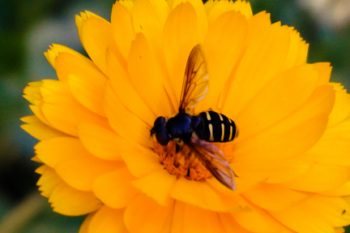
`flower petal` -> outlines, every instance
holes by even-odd
[[[49,139],[55,137],[59,137],[64,136],[64,134],[52,128],[45,124],[41,121],[35,116],[26,116],[28,117],[23,117],[22,116],[21,121],[25,123],[21,125],[21,128],[31,135],[32,136],[39,140],[44,140]]]
[[[174,185],[176,180],[176,176],[170,175],[167,171],[163,169],[159,169],[159,170],[153,172],[145,176],[134,181],[133,180],[133,185],[148,196],[152,198],[158,203],[161,205],[168,205],[170,202],[170,192]]]
[[[120,160],[121,158],[120,153],[121,155],[121,147],[123,147],[125,142],[118,137],[113,131],[106,127],[99,125],[87,123],[82,123],[84,124],[79,125],[79,132],[78,130],[79,137],[86,150],[95,156],[102,159],[111,160]]]
[[[234,113],[239,113],[259,91],[277,75],[295,65],[294,63],[289,63],[288,56],[290,49],[291,36],[289,29],[286,27],[282,27],[276,23],[263,30],[260,35],[255,33],[260,31],[257,29],[251,33],[247,39],[246,49],[236,70],[232,75],[232,82],[227,85],[225,100],[226,98],[226,105],[235,106]],[[223,112],[232,111],[232,109],[224,104],[223,107]],[[258,25],[263,29],[265,24]]]
[[[131,184],[133,177],[130,173],[126,168],[121,168],[108,173],[102,175],[98,177],[95,181],[93,186],[93,190],[97,197],[107,206],[113,208],[121,208],[126,206],[134,197],[137,192],[132,186]]]
[[[58,175],[66,182],[73,187],[83,191],[91,190],[93,181],[99,175],[107,172],[119,166],[118,163],[98,159],[92,156],[87,152],[78,139],[64,137],[56,138],[43,141],[37,144],[36,149],[37,155],[41,161],[56,169]],[[80,167],[81,169],[76,169]]]
[[[118,1],[113,5],[111,17],[111,23],[114,40],[118,49],[125,60],[127,58],[131,46],[131,42],[132,42],[135,36],[135,32],[133,27],[133,23],[131,13],[123,4],[122,2]]]
[[[105,121],[103,119],[89,111],[80,105],[73,97],[66,86],[61,82],[53,80],[43,80],[40,90],[43,100],[41,108],[43,114],[51,126],[65,133],[72,135],[77,135],[78,125],[83,122],[90,122],[100,124]]]
[[[102,18],[88,11],[82,13],[76,17],[76,22],[79,32],[80,39],[86,51],[94,62],[101,70],[102,72],[106,72],[106,53],[108,49],[116,49],[115,46],[112,35],[112,28],[109,22]]]
[[[38,184],[43,194],[48,197],[54,211],[65,215],[74,216],[86,214],[91,212],[97,209],[100,205],[99,201],[92,193],[79,191],[70,187],[63,182],[54,171],[54,170],[43,165],[37,172],[41,174],[41,178],[39,179]]]
[[[122,63],[112,51],[109,50],[107,60],[107,72],[110,79],[108,83],[113,91],[117,100],[129,111],[133,113],[141,119],[145,121],[149,125],[153,124],[154,120],[156,116],[146,104],[139,94],[132,85],[129,75],[127,71],[126,65],[123,65]]]
[[[49,48],[44,54],[49,63],[51,64],[54,69],[56,69],[56,60],[57,56],[61,53],[67,53],[72,54],[77,56],[81,56],[81,54],[80,54],[74,50],[66,46],[58,44],[51,44]]]
[[[252,10],[249,2],[239,0],[237,1],[222,1],[208,0],[205,5],[206,8],[208,13],[208,21],[211,22],[215,21],[217,18],[229,11],[235,11],[240,13],[243,15],[248,18],[252,17]]]
[[[172,223],[171,226],[171,232],[182,233],[206,233],[221,232],[225,232],[219,218],[219,214],[218,213],[199,208],[188,204],[177,201],[174,206]]]
[[[113,90],[109,86],[106,91],[106,96],[104,105],[106,114],[110,125],[117,134],[126,140],[141,145],[148,146],[152,143],[150,134],[150,130],[152,126],[146,122],[141,118],[140,118],[132,112],[131,112],[121,104],[119,100]]]
[[[205,106],[199,108],[206,110],[214,106],[218,106],[218,99],[228,81],[228,79],[236,66],[241,56],[244,46],[247,33],[247,21],[242,15],[234,11],[230,11],[218,17],[216,21],[209,25],[208,35],[204,43],[206,58],[208,65],[208,71],[210,75],[209,87],[209,91],[205,101],[200,103],[205,103]],[[220,32],[225,31],[225,34]]]
[[[319,197],[312,197],[305,201],[293,206],[289,209],[274,215],[274,217],[280,221],[285,225],[297,232],[324,233],[334,233],[335,231],[332,226],[343,226],[348,224],[350,217],[349,205],[341,198],[325,197],[317,196]],[[309,221],[304,221],[307,219]]]
[[[143,195],[140,195],[132,201],[127,207],[124,214],[124,221],[127,228],[129,232],[138,233],[164,233],[168,232],[171,225],[172,205],[170,204],[167,206],[162,206],[158,204],[151,199]]]
[[[88,225],[88,233],[128,233],[123,222],[123,211],[119,210],[117,210],[102,206],[94,215],[93,215],[89,224]]]
[[[164,75],[162,74],[160,65],[157,62],[154,54],[147,40],[144,35],[139,33],[136,37],[131,46],[130,53],[128,59],[128,71],[130,75],[131,82],[140,96],[145,102],[150,109],[157,115],[162,115],[169,116],[175,109],[171,109],[171,105],[168,98],[166,98],[167,94],[163,83]]]
[[[170,80],[168,80],[170,92],[172,95],[171,100],[177,107],[180,99],[181,87],[182,87],[186,63],[188,57],[191,50],[198,42],[198,22],[195,11],[192,5],[188,3],[180,3],[176,8],[171,11],[164,26],[163,41],[164,41],[163,50],[165,60]]]
[[[172,190],[171,195],[174,199],[205,209],[216,211],[221,211],[219,212],[233,210],[239,208],[236,199],[233,194],[230,198],[225,198],[225,196],[218,192],[205,182],[190,181],[186,179],[182,178],[177,180]]]
[[[298,110],[269,129],[264,130],[262,133],[239,142],[239,137],[236,142],[237,146],[234,153],[235,155],[235,166],[238,171],[243,163],[245,168],[254,167],[264,167],[264,163],[268,168],[272,160],[275,165],[277,160],[281,160],[298,155],[311,147],[322,135],[326,126],[329,113],[333,105],[334,94],[332,87],[327,84],[316,89],[315,91],[304,105]],[[271,144],[272,139],[274,143]]]

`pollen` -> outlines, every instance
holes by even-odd
[[[213,177],[210,173],[189,147],[188,145],[184,144],[179,147],[175,141],[171,141],[165,146],[161,145],[154,140],[154,145],[153,149],[159,156],[159,162],[163,165],[164,169],[168,171],[172,175],[177,176],[175,177],[179,178],[183,177],[189,180],[198,181],[204,181],[207,179]]]

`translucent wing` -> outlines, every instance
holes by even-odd
[[[208,80],[209,82],[208,76],[207,65],[200,45],[196,45],[191,51],[187,61],[185,72],[184,80],[182,88],[182,91],[179,108],[179,112],[186,112],[190,113],[193,112],[194,106],[205,97],[208,91]]]
[[[202,140],[195,136],[192,136],[191,142],[188,144],[195,153],[197,157],[203,164],[207,169],[217,180],[230,189],[235,190],[235,184],[234,180],[235,174],[231,167],[229,163],[224,157],[223,153],[214,145]]]

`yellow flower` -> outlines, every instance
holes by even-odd
[[[23,129],[39,140],[35,148],[35,161],[41,164],[37,171],[41,176],[38,182],[40,191],[49,201],[56,212],[69,216],[88,215],[81,227],[80,233],[186,233],[251,232],[260,233],[287,232],[328,233],[341,232],[343,227],[350,224],[349,196],[350,192],[350,117],[350,98],[342,86],[329,81],[331,66],[327,63],[307,64],[308,45],[293,28],[270,22],[269,13],[263,12],[253,15],[249,3],[242,1],[208,1],[205,5],[199,0],[184,1],[146,0],[121,0],[112,7],[111,23],[90,12],[84,12],[75,18],[80,38],[88,58],[62,45],[53,44],[44,55],[57,73],[58,80],[44,80],[31,83],[24,89],[24,96],[29,102],[33,115],[23,118]],[[209,76],[209,93],[196,107],[196,113],[212,109],[233,119],[239,128],[239,136],[232,142],[217,144],[237,175],[235,179],[236,189],[230,190],[213,178],[207,177],[201,180],[170,174],[168,167],[162,165],[150,131],[157,116],[173,117],[177,112],[186,64],[190,51],[197,44],[201,45],[207,64]]]

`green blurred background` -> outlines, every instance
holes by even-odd
[[[83,10],[90,10],[108,18],[113,0],[100,1],[96,0],[75,1],[61,0],[37,0],[27,1],[23,0],[11,1],[0,0],[0,136],[0,233],[56,233],[60,232],[71,233],[76,232],[83,218],[73,218],[61,216],[52,212],[45,199],[38,197],[35,184],[38,177],[34,172],[36,165],[29,160],[33,154],[33,145],[35,141],[19,129],[20,122],[19,117],[29,114],[26,103],[22,98],[22,90],[29,81],[38,80],[44,77],[54,77],[54,73],[43,57],[43,53],[51,42],[62,43],[81,51],[75,28],[74,15]],[[273,21],[281,20],[285,24],[294,26],[310,44],[310,62],[319,61],[330,61],[333,66],[333,80],[342,82],[350,90],[350,0],[251,0],[255,13],[264,10],[271,13]]]

